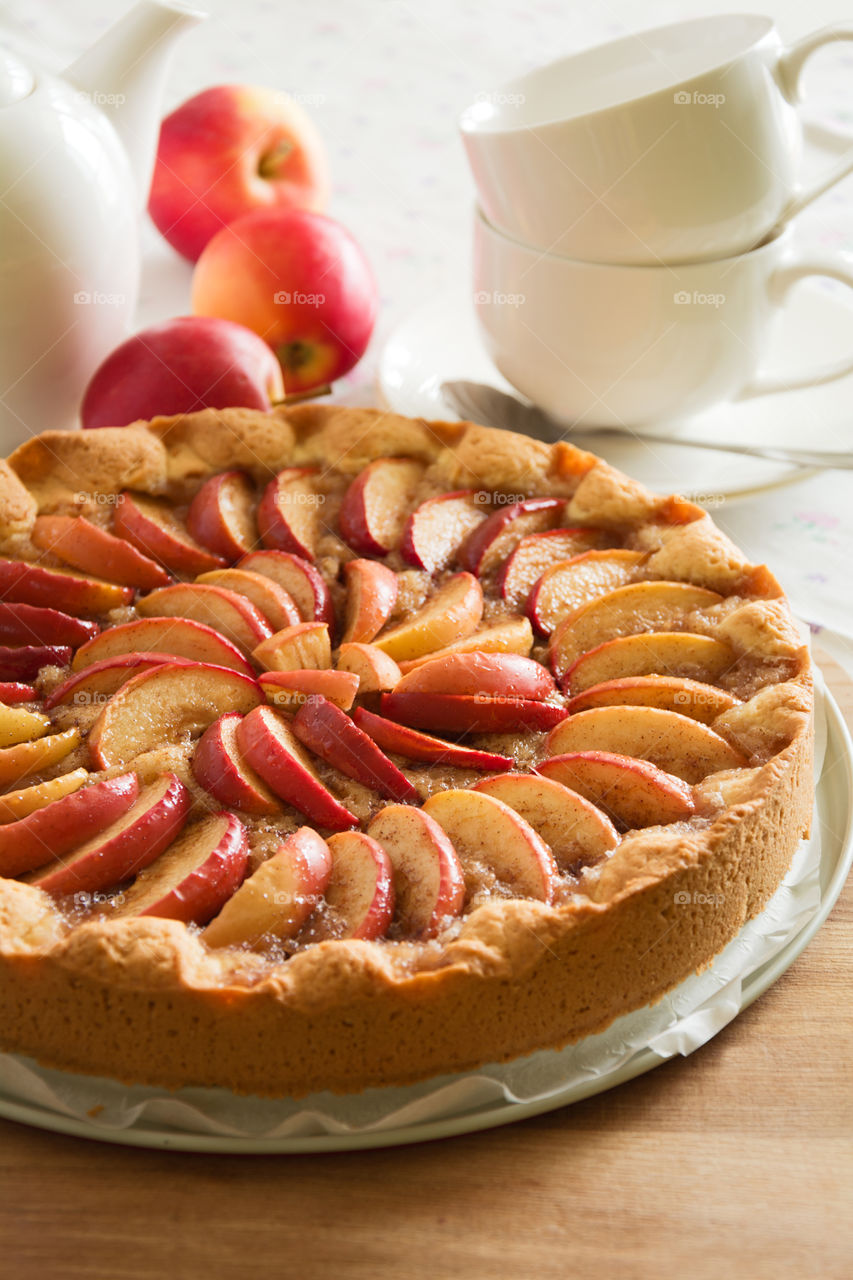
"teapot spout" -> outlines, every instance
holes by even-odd
[[[64,77],[85,95],[109,117],[125,148],[136,180],[141,209],[146,205],[154,166],[160,122],[160,107],[165,79],[174,42],[181,33],[203,20],[207,15],[175,0],[139,0],[136,4],[93,45],[65,70]]]

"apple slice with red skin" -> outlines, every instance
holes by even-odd
[[[739,704],[739,700],[727,692],[714,686],[690,679],[674,676],[649,675],[617,678],[594,685],[570,699],[568,709],[571,714],[597,707],[615,705],[645,705],[678,712],[707,724],[713,723],[717,716]]]
[[[214,475],[204,482],[190,504],[187,514],[187,529],[196,542],[227,562],[234,562],[251,551],[256,545],[259,538],[255,516],[256,495],[252,481],[243,471],[231,470]]]
[[[417,612],[407,619],[376,637],[374,643],[397,661],[418,658],[475,632],[482,617],[484,602],[482,590],[478,580],[472,574],[460,573],[452,576],[444,582]]]
[[[73,649],[66,645],[22,645],[20,646],[0,646],[0,677],[7,681],[27,680],[35,678],[43,667],[48,666],[64,667],[68,665],[72,658]]]
[[[61,857],[114,824],[133,806],[139,794],[139,782],[136,774],[131,772],[78,789],[35,810],[27,816],[0,826],[0,876],[13,877],[40,867]]]
[[[358,692],[362,695],[392,690],[402,677],[401,668],[386,654],[374,645],[353,642],[342,644],[337,657],[337,671],[353,673],[358,679]]]
[[[263,673],[259,677],[260,685],[269,702],[288,713],[296,712],[312,695],[321,695],[331,703],[345,711],[350,709],[359,690],[359,678],[352,673],[329,669],[308,669]]]
[[[269,578],[287,592],[294,601],[302,621],[324,621],[333,631],[335,622],[335,610],[330,590],[324,578],[312,564],[302,557],[288,552],[271,549],[252,552],[239,561],[237,567]]]
[[[499,776],[480,780],[472,788],[501,800],[521,815],[549,846],[561,870],[572,871],[599,861],[615,848],[619,841],[619,836],[609,818],[598,808],[578,793],[546,777],[532,774],[506,773]]]
[[[451,789],[431,795],[422,810],[442,827],[456,850],[464,869],[485,863],[499,882],[508,886],[515,897],[530,898],[548,903],[552,902],[558,878],[558,869],[551,850],[533,828],[511,807],[495,797],[473,790]]]
[[[75,617],[54,609],[20,603],[7,603],[0,601],[0,639],[7,645],[31,646],[36,645],[77,647],[99,634],[100,628],[96,622]]]
[[[310,827],[301,827],[287,837],[283,844],[244,881],[205,929],[202,937],[209,947],[256,945],[264,938],[287,940],[295,936],[320,903],[332,870],[332,856],[326,842]]]
[[[14,822],[76,790],[90,780],[92,775],[85,769],[79,768],[56,777],[0,796],[0,824]]]
[[[457,853],[441,826],[422,809],[394,803],[381,809],[369,823],[366,834],[383,848],[392,866],[395,901],[395,919],[404,935],[420,940],[427,940],[436,936],[444,925],[461,914],[465,897],[465,880]]]
[[[576,694],[604,681],[627,676],[644,676],[664,673],[707,681],[716,679],[735,665],[736,655],[728,644],[709,636],[683,631],[657,631],[617,637],[605,641],[580,655],[566,672],[561,683],[567,693]]]
[[[631,582],[647,557],[641,553],[622,549],[589,550],[568,560],[551,565],[536,582],[529,595],[526,608],[536,630],[542,635],[548,636],[558,624],[591,601]]]
[[[418,790],[388,758],[371,738],[342,710],[320,695],[310,696],[296,714],[292,723],[294,735],[312,752],[347,776],[391,799],[416,802],[420,799]]]
[[[159,562],[178,575],[193,576],[225,564],[225,559],[207,550],[195,541],[187,528],[178,518],[169,504],[159,499],[125,491],[119,495],[115,508],[113,526],[117,535],[124,538],[141,553]]]
[[[161,855],[138,875],[132,886],[123,892],[111,918],[132,916],[165,918],[203,925],[219,912],[238,889],[245,876],[248,864],[248,836],[245,828],[234,813],[222,812],[205,817],[185,828]]]
[[[409,660],[400,660],[400,669],[403,675],[425,663],[452,653],[482,652],[487,653],[517,653],[525,657],[529,656],[533,643],[533,630],[527,617],[515,616],[473,633],[442,648]]]
[[[238,568],[216,569],[196,578],[198,583],[222,587],[245,597],[269,623],[274,632],[301,621],[295,603],[289,595],[268,577]]]
[[[606,537],[603,531],[595,528],[570,527],[549,530],[525,536],[507,557],[497,576],[496,587],[503,599],[514,608],[524,608],[533,587],[538,580],[552,565],[575,557],[591,549],[598,548]]]
[[[747,758],[707,725],[673,711],[638,705],[593,708],[568,717],[549,734],[543,747],[549,756],[581,751],[602,751],[648,761],[687,782],[695,785],[711,773],[746,767]]]
[[[238,743],[237,732],[242,716],[237,712],[228,712],[220,717],[206,729],[195,748],[191,764],[193,774],[198,784],[223,806],[236,808],[244,812],[259,815],[280,814],[281,806],[277,799],[244,757]]]
[[[273,630],[266,618],[245,597],[225,588],[199,583],[183,583],[159,589],[137,600],[137,611],[144,617],[178,617],[210,626],[245,651],[251,652],[260,642],[273,634]]]
[[[49,710],[58,705],[68,704],[85,705],[106,700],[132,677],[152,668],[166,664],[185,665],[191,660],[177,658],[166,653],[148,652],[132,652],[117,655],[92,664],[73,674],[55,688],[45,701],[45,708]]]
[[[553,529],[560,519],[565,507],[565,499],[545,496],[530,498],[500,506],[470,531],[458,548],[456,559],[462,568],[480,577],[492,572],[525,536]]]
[[[566,707],[552,703],[503,695],[462,695],[416,692],[395,692],[381,694],[379,711],[386,717],[414,727],[440,733],[499,733],[523,730],[540,731],[551,729],[567,715]]]
[[[541,700],[556,694],[556,685],[550,673],[539,663],[532,659],[512,654],[491,654],[474,651],[470,653],[454,653],[425,662],[406,674],[395,688],[394,693],[439,693],[465,695],[503,695],[524,699]]]
[[[80,671],[97,663],[122,656],[140,653],[164,653],[175,659],[181,658],[206,664],[227,667],[249,676],[253,676],[253,668],[237,647],[212,627],[189,619],[167,617],[136,620],[111,627],[76,651],[71,664],[74,671]]]
[[[6,682],[0,682],[0,702],[8,706],[37,700],[38,694],[36,690],[32,685],[20,682]]]
[[[291,727],[271,706],[259,706],[242,720],[237,731],[237,742],[245,758],[276,795],[320,826],[332,830],[344,830],[358,825],[358,819],[343,806],[322,783]]]
[[[347,590],[346,615],[343,643],[371,643],[393,613],[398,594],[398,577],[390,568],[374,560],[357,559],[344,564],[344,574]]]
[[[688,819],[695,810],[692,788],[681,779],[667,773],[648,761],[601,751],[563,753],[545,760],[537,767],[536,772],[574,790],[602,809],[619,825],[628,829],[667,824]]]
[[[57,897],[82,892],[90,893],[101,892],[121,883],[152,862],[169,846],[184,826],[192,803],[186,788],[175,774],[167,773],[141,789],[131,807],[109,826],[79,845],[66,857],[28,877],[29,882]]]
[[[410,514],[404,530],[400,550],[403,559],[418,568],[434,573],[451,563],[465,539],[488,518],[488,506],[483,502],[483,493],[473,490],[460,490],[439,495],[425,500]]]
[[[306,622],[283,628],[259,644],[254,650],[252,656],[258,664],[269,671],[324,669],[331,667],[331,646],[327,624],[320,622]]]
[[[386,852],[378,842],[362,832],[342,832],[330,836],[327,842],[331,858],[331,875],[324,893],[326,908],[309,927],[311,942],[349,938],[371,940],[385,936],[393,918],[395,900],[394,895],[393,868]]]
[[[39,564],[17,560],[0,560],[0,595],[6,602],[53,607],[75,615],[102,615],[115,608],[131,603],[134,594],[132,588],[74,574],[66,570],[52,569]]]
[[[353,721],[384,750],[393,752],[410,760],[444,764],[455,767],[491,771],[512,769],[515,762],[511,757],[461,746],[426,734],[373,713],[363,708],[356,708],[353,714]]]
[[[341,536],[359,555],[383,557],[400,546],[407,520],[425,470],[422,464],[412,459],[400,457],[385,457],[376,460],[363,469],[348,487],[339,510],[338,521]]]
[[[267,486],[257,508],[257,524],[264,546],[300,556],[310,561],[314,559],[321,530],[319,510],[324,498],[314,485],[318,470],[313,467],[292,467],[283,469]]]
[[[39,549],[50,552],[66,564],[114,583],[140,589],[151,589],[167,584],[171,578],[162,566],[148,556],[143,554],[122,537],[118,537],[97,526],[82,516],[44,515],[36,518],[31,533],[32,541]]]
[[[128,680],[101,711],[90,731],[89,748],[93,758],[100,768],[126,764],[142,753],[163,745],[201,734],[206,727],[226,711],[249,712],[263,700],[261,690],[254,680],[230,669],[198,663],[168,664],[154,667]]]

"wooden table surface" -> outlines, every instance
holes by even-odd
[[[779,981],[700,1051],[578,1105],[490,1132],[408,1147],[337,1155],[254,1157],[179,1154],[103,1145],[0,1121],[0,1267],[11,1280],[131,1280],[159,1276],[183,1280],[285,1276],[382,1280],[601,1277],[728,1280],[850,1280],[853,1262],[853,880],[816,938]],[[838,670],[823,666],[850,723],[853,719],[853,686],[840,687]]]

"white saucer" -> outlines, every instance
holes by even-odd
[[[513,392],[492,364],[478,336],[470,294],[461,290],[436,296],[398,326],[381,353],[378,369],[379,392],[389,408],[408,416],[445,419],[458,417],[441,395],[441,383],[455,379],[477,380]],[[832,449],[853,449],[853,379],[852,375],[827,385],[717,407],[672,428],[679,437]],[[694,497],[708,505],[795,482],[814,472],[777,462],[646,442],[585,436],[578,441],[654,491]],[[853,309],[827,285],[808,284],[798,287],[780,318],[767,364],[775,371],[814,367],[848,356],[853,349]]]

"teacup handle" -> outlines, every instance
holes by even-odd
[[[816,255],[803,258],[786,266],[781,266],[774,271],[767,282],[767,288],[774,303],[781,306],[794,285],[804,279],[818,277],[835,279],[853,289],[853,255]],[[853,373],[853,355],[789,376],[775,376],[759,372],[734,398],[740,400],[781,392],[811,387],[829,383]]]
[[[783,92],[793,106],[800,102],[800,81],[804,65],[812,54],[827,44],[839,41],[853,41],[853,25],[834,25],[809,35],[791,46],[781,55],[776,69],[777,77]],[[807,186],[798,186],[779,218],[780,223],[787,222],[818,197],[853,171],[853,134],[850,134],[851,145],[840,160]]]

